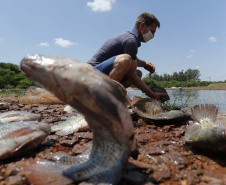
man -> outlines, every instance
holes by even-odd
[[[154,15],[150,13],[143,13],[136,19],[135,27],[132,31],[128,31],[110,39],[105,42],[88,62],[88,63],[92,65],[97,69],[104,73],[114,80],[118,81],[126,87],[128,87],[133,84],[139,89],[148,95],[149,97],[154,98],[160,101],[162,97],[167,96],[166,94],[158,93],[154,93],[141,79],[142,74],[140,70],[136,70],[137,67],[142,67],[147,70],[151,73],[155,73],[155,67],[152,63],[148,62],[142,60],[137,57],[138,47],[140,47],[142,42],[147,42],[154,37],[157,27],[160,28],[160,23]]]

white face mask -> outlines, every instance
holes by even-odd
[[[145,35],[142,30],[142,32],[144,40],[144,42],[147,42],[153,38],[154,38],[154,36],[150,30],[149,30],[147,26],[146,26],[148,30],[148,31]]]

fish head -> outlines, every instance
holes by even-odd
[[[123,111],[119,112],[118,104],[121,103],[125,105],[128,101],[125,95],[122,91],[120,87],[107,76],[95,69],[90,65],[86,63],[79,62],[79,61],[67,58],[55,57],[50,57],[39,55],[27,55],[21,62],[20,67],[23,72],[29,77],[40,85],[54,94],[60,99],[75,108],[80,112],[85,115],[85,117],[89,116],[89,118],[96,119],[103,123],[107,127],[112,127],[112,123],[105,121],[108,120],[120,120],[121,122],[122,117],[129,117],[127,109],[122,109]],[[130,126],[131,120],[127,122]],[[117,130],[123,130],[118,128]],[[113,100],[115,98],[118,100]]]
[[[52,92],[59,98],[66,103],[69,97],[74,97],[75,94],[77,98],[83,97],[83,101],[90,97],[89,93],[94,93],[93,89],[97,87],[101,90],[102,89],[111,92],[115,96],[122,101],[127,102],[127,98],[126,100],[123,93],[118,85],[105,75],[104,75],[99,72],[94,70],[92,66],[88,64],[80,62],[76,60],[68,58],[54,57],[48,57],[40,55],[26,55],[22,60],[20,66],[21,70],[30,78],[46,89]]]

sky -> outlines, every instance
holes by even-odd
[[[141,59],[153,63],[156,67],[156,73],[160,75],[167,74],[173,74],[173,72],[185,71],[190,68],[199,70],[201,75],[200,79],[206,81],[222,81],[226,80],[226,0],[120,0],[0,0],[0,62],[19,64],[22,58],[28,54],[40,54],[50,56],[69,57],[86,63],[102,44],[108,39],[129,30],[133,29],[137,17],[144,12],[151,12],[157,17],[161,24],[160,29],[157,29],[155,36],[151,41],[144,43],[139,47],[137,56]],[[149,73],[142,68],[143,75],[145,76]]]

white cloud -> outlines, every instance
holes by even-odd
[[[43,43],[38,44],[38,46],[45,47],[50,47],[48,43],[47,42],[43,42]]]
[[[196,66],[196,67],[193,68],[195,69],[200,69],[200,66]]]
[[[190,55],[186,56],[186,58],[192,58],[193,56],[194,55]]]
[[[216,42],[216,37],[210,36],[212,37],[209,37],[210,42]]]
[[[192,53],[197,51],[198,50],[191,49],[190,52]]]
[[[65,47],[64,48],[77,44],[74,42],[72,42],[68,40],[64,40],[63,38],[55,38],[55,44],[61,47]]]
[[[100,12],[109,11],[112,9],[112,4],[116,2],[116,0],[95,0],[92,2],[87,2],[87,6],[91,7],[92,9],[92,11]]]

